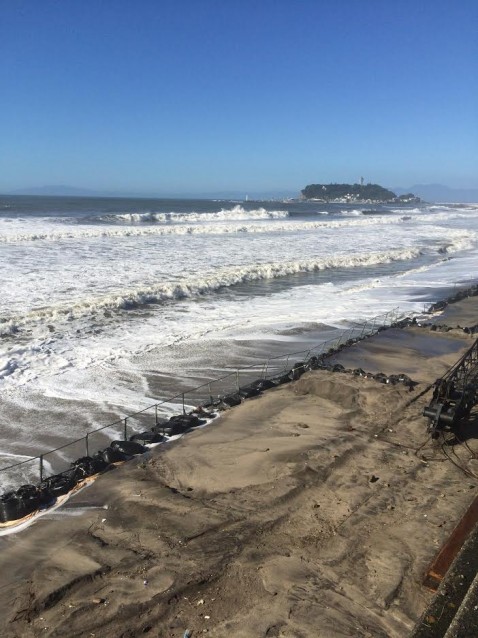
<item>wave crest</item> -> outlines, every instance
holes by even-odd
[[[241,221],[245,220],[249,221],[271,219],[281,219],[289,217],[288,211],[269,211],[263,208],[251,210],[246,210],[241,205],[237,205],[230,209],[221,209],[221,211],[200,213],[196,212],[184,213],[171,212],[165,213],[155,213],[151,212],[139,213],[109,214],[95,219],[104,222],[149,223],[198,223],[216,221]]]
[[[385,252],[343,255],[336,257],[284,262],[259,263],[245,266],[226,267],[200,277],[190,277],[178,282],[164,283],[149,287],[118,291],[99,298],[89,298],[69,306],[59,306],[33,311],[22,317],[5,318],[0,323],[0,335],[10,335],[21,328],[26,324],[54,320],[63,320],[70,321],[100,312],[126,310],[149,304],[156,304],[208,294],[239,284],[335,268],[353,268],[408,260],[418,257],[422,251],[417,249],[398,249]]]

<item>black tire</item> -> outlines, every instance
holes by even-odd
[[[110,447],[123,453],[132,456],[142,454],[147,451],[147,448],[135,441],[130,441],[118,440],[112,442]]]
[[[237,393],[235,394],[226,395],[226,396],[222,398],[222,403],[229,407],[233,407],[239,405],[241,402],[241,396]]]
[[[276,385],[272,380],[266,379],[258,379],[250,384],[250,387],[260,389],[258,390],[262,391],[276,387]]]
[[[196,427],[205,423],[205,419],[200,419],[197,415],[191,414],[186,415],[178,415],[171,417],[166,425],[171,428],[175,424],[181,424],[183,427],[192,428]]]
[[[131,456],[111,447],[107,447],[107,448],[103,450],[99,453],[108,465],[115,463],[130,460]]]
[[[108,463],[104,460],[103,456],[98,456],[92,457],[87,456],[79,459],[72,463],[72,467],[78,471],[78,476],[81,478],[79,479],[94,475],[104,470],[108,467]]]
[[[41,504],[41,495],[38,487],[30,484],[24,485],[17,489],[16,493],[18,498],[22,500],[25,507],[30,512],[35,510],[39,508]]]
[[[294,364],[292,368],[290,373],[291,377],[292,380],[296,380],[300,378],[307,370],[307,365],[305,362],[301,361]]]
[[[133,434],[130,438],[130,441],[134,441],[142,443],[142,444],[163,442],[164,438],[163,435],[153,431],[148,431],[146,432]]]
[[[246,399],[251,398],[257,396],[261,394],[261,390],[259,388],[250,386],[245,386],[241,388],[240,388],[238,392],[238,393],[242,398]]]
[[[318,369],[320,366],[321,361],[318,357],[314,355],[307,360],[307,364],[309,369],[312,370]]]
[[[282,385],[291,382],[291,377],[290,372],[273,378],[274,382],[275,380],[276,385]]]
[[[21,487],[19,492],[9,492],[0,496],[0,522],[4,523],[20,519],[40,508],[40,500],[38,490],[34,488],[35,492],[27,491],[23,491]],[[22,486],[30,488],[35,486]]]
[[[188,415],[177,415],[170,418],[170,419],[159,432],[163,432],[169,436],[181,434],[192,428],[197,427],[206,423],[206,419],[200,419],[197,415],[192,414]]]
[[[77,475],[76,470],[70,471],[60,474],[51,476],[45,479],[40,485],[40,490],[49,491],[55,498],[59,496],[67,494],[77,483]]]
[[[5,523],[16,520],[22,517],[23,515],[20,510],[21,506],[21,501],[15,492],[8,492],[0,495],[0,522]]]
[[[45,507],[52,505],[55,502],[56,498],[55,496],[49,488],[40,484],[38,490],[39,490],[40,506]]]

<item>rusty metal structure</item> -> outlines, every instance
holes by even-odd
[[[436,439],[441,431],[453,431],[462,420],[468,417],[472,408],[478,401],[478,338],[460,360],[451,367],[443,377],[437,379],[432,399],[427,407],[423,410],[423,415],[429,419],[428,430]]]

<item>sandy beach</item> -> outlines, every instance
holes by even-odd
[[[345,349],[332,360],[346,367],[390,374],[405,373],[417,383],[411,391],[405,384],[385,385],[372,379],[322,370],[310,371],[288,385],[275,388],[228,411],[212,423],[109,472],[69,500],[65,506],[41,518],[22,533],[0,538],[0,614],[4,620],[3,635],[26,638],[35,636],[123,638],[145,635],[165,638],[209,636],[220,638],[351,638],[403,638],[409,635],[433,594],[421,584],[427,567],[475,495],[478,481],[463,474],[460,465],[473,472],[478,464],[463,445],[454,447],[454,465],[428,436],[422,411],[432,397],[430,387],[475,341],[458,327],[446,333],[414,326],[387,330]],[[477,297],[450,306],[435,321],[453,326],[475,325],[478,314]],[[473,438],[467,444],[478,451]]]

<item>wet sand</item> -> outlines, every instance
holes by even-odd
[[[464,446],[457,446],[454,466],[439,447],[429,441],[422,411],[431,398],[430,386],[475,340],[458,329],[445,333],[414,327],[388,330],[342,351],[334,361],[373,372],[405,373],[418,383],[412,392],[402,384],[392,386],[348,374],[312,370],[293,383],[269,391],[228,411],[212,424],[110,472],[71,499],[66,506],[42,518],[20,534],[0,538],[0,613],[4,621],[3,635],[20,637],[53,636],[135,637],[142,635],[182,638],[188,628],[191,636],[308,638],[348,637],[390,638],[407,637],[432,595],[421,583],[426,568],[475,495],[478,481],[463,474],[460,464],[472,470],[478,465]],[[478,316],[478,303],[474,297],[454,305],[448,325],[474,325]],[[471,439],[468,446],[478,451],[478,442]]]

